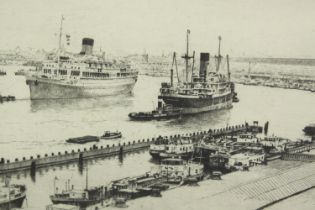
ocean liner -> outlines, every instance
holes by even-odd
[[[230,82],[229,55],[226,56],[227,71],[227,75],[222,74],[219,72],[221,67],[221,62],[223,58],[220,53],[221,37],[219,37],[219,43],[218,54],[215,58],[216,63],[214,71],[208,71],[210,55],[209,53],[200,53],[200,66],[199,75],[193,72],[194,68],[195,52],[192,57],[189,54],[189,36],[190,32],[188,29],[186,38],[187,40],[187,45],[186,54],[181,58],[184,58],[186,66],[185,71],[185,81],[179,81],[176,63],[176,55],[174,52],[173,63],[175,63],[178,82],[174,85],[173,78],[173,69],[171,69],[171,74],[170,83],[161,83],[160,93],[157,99],[164,101],[164,103],[178,108],[182,108],[182,114],[191,114],[232,107],[233,98],[237,96],[234,90],[234,83]],[[190,65],[188,60],[193,59],[191,70],[191,78],[189,78],[189,71]]]
[[[137,80],[138,72],[132,69],[129,65],[124,62],[114,62],[105,61],[104,56],[99,56],[93,55],[93,50],[94,40],[90,38],[84,38],[82,42],[82,50],[79,55],[65,55],[62,49],[61,39],[62,35],[62,27],[63,17],[61,21],[59,40],[59,46],[58,55],[44,61],[37,67],[35,72],[27,76],[26,82],[30,89],[30,99],[49,99],[72,98],[79,98],[96,97],[121,94],[126,94],[131,92]]]

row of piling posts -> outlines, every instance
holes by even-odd
[[[166,139],[158,137],[156,138],[139,140],[130,142],[126,142],[122,144],[120,143],[117,145],[113,144],[112,146],[108,145],[99,147],[95,145],[89,148],[78,149],[76,150],[71,150],[71,152],[66,151],[63,153],[59,152],[55,153],[51,153],[51,155],[45,154],[42,158],[39,154],[36,157],[30,156],[31,166],[30,164],[31,171],[35,171],[37,167],[36,160],[38,159],[51,157],[68,155],[78,153],[78,160],[79,164],[83,164],[84,153],[89,151],[96,150],[101,150],[116,147],[120,147],[116,154],[118,153],[119,157],[122,157],[125,152],[125,147],[131,145],[135,145],[145,143],[144,147],[149,146],[150,143],[158,141],[162,139],[164,140]],[[218,136],[237,133],[241,132],[246,130],[246,125],[235,125],[237,126],[232,126],[224,128],[205,131],[202,131],[190,133],[186,133],[187,136],[194,137],[200,139],[207,135],[212,136]],[[171,135],[165,140],[172,140],[178,139],[185,134],[177,134]],[[11,160],[6,160],[3,158],[0,159],[0,164],[9,164]],[[27,160],[24,156],[21,161],[27,161]],[[19,162],[20,160],[17,158],[15,158],[15,162]],[[54,159],[53,161],[49,164],[53,164]],[[133,149],[132,147],[127,150]],[[134,148],[136,150],[140,148]],[[99,155],[94,155],[97,156]]]

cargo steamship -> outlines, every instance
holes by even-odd
[[[191,114],[227,108],[231,108],[232,106],[233,99],[237,99],[234,90],[234,83],[230,82],[229,55],[226,56],[227,71],[227,75],[221,74],[220,72],[222,57],[220,53],[221,37],[219,37],[219,41],[218,54],[215,58],[215,71],[208,71],[210,53],[200,53],[200,69],[198,75],[193,73],[194,66],[195,52],[192,57],[189,54],[189,36],[190,32],[188,29],[186,38],[187,40],[187,45],[186,54],[181,58],[184,58],[186,62],[185,76],[186,80],[182,82],[177,75],[178,83],[174,84],[173,79],[173,69],[171,69],[171,83],[161,83],[160,93],[158,97],[159,101],[163,101],[165,104],[182,109],[182,114]],[[189,59],[193,59],[191,71],[191,78],[188,80],[189,63]],[[174,53],[173,63],[176,63],[176,54]]]

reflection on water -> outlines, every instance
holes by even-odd
[[[182,125],[197,124],[195,123],[199,124],[219,121],[224,122],[228,122],[231,116],[231,109],[223,109],[225,110],[221,110],[209,112],[199,113],[197,114],[184,116],[174,121],[170,121],[170,124],[178,125],[178,124]]]
[[[62,109],[70,111],[74,109],[76,110],[85,109],[85,111],[92,110],[90,109],[95,109],[95,107],[99,107],[106,108],[119,105],[121,107],[127,107],[131,105],[132,101],[132,94],[128,94],[126,95],[110,96],[106,97],[90,98],[67,99],[60,99],[38,100],[31,100],[30,102],[31,108],[31,112],[45,111],[50,109],[54,110],[58,110]]]
[[[84,160],[81,164],[78,162],[74,162],[63,165],[49,166],[51,167],[36,169],[33,173],[31,170],[27,170],[10,174],[12,183],[26,184],[27,189],[28,207],[24,202],[24,209],[32,210],[43,209],[46,205],[51,203],[49,197],[53,192],[53,181],[56,176],[58,179],[56,186],[62,191],[65,187],[64,183],[70,178],[72,186],[73,184],[75,189],[83,189],[85,186],[86,180],[86,168],[88,167],[89,186],[93,186],[106,185],[110,183],[110,181],[130,176],[135,176],[149,171],[155,165],[150,162],[150,156],[147,151],[141,151],[136,153],[125,154],[120,156],[99,158],[95,159]],[[1,177],[3,182],[5,177],[3,174]]]

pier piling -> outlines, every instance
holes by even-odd
[[[149,148],[151,143],[158,141],[162,141],[166,139],[178,139],[182,136],[190,136],[197,140],[205,136],[214,137],[218,137],[223,135],[227,135],[235,133],[245,132],[246,130],[245,125],[238,125],[236,126],[228,127],[225,129],[209,129],[209,131],[197,131],[188,133],[180,134],[175,134],[168,136],[162,137],[161,135],[156,138],[152,138],[129,141],[124,142],[117,144],[102,146],[97,147],[96,145],[89,147],[78,149],[74,149],[67,151],[54,153],[50,153],[51,155],[44,154],[42,158],[40,155],[32,156],[28,159],[24,157],[20,160],[10,162],[10,161],[3,158],[0,159],[0,174],[8,173],[20,170],[32,169],[32,167],[39,168],[60,164],[64,164],[72,162],[76,162],[83,163],[83,159],[88,159],[100,157],[104,157],[115,156],[117,155],[122,156],[126,153],[135,152],[140,150],[144,150]],[[31,166],[31,163],[36,164]]]
[[[83,153],[80,153],[79,156],[79,161],[78,159],[79,165],[81,165],[83,164]]]
[[[36,172],[36,161],[35,160],[31,162],[31,176],[34,176]]]

